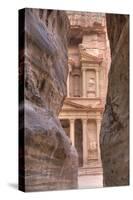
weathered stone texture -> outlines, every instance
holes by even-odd
[[[66,135],[57,117],[62,106],[66,93],[66,83],[68,70],[67,63],[67,37],[69,29],[69,22],[66,14],[62,11],[58,11],[34,9],[25,9],[25,62],[24,61],[25,80],[24,87],[25,91],[24,95],[25,123],[25,131],[24,140],[25,144],[24,155],[25,164],[24,168],[25,176],[21,178],[24,179],[25,191],[52,190],[77,188],[77,178],[78,160],[77,153],[74,147],[72,147],[70,140]],[[19,108],[23,108],[22,104]],[[19,188],[22,188],[21,184]]]
[[[102,122],[101,132],[100,136],[101,150],[101,155],[103,166],[104,186],[112,186],[129,185],[129,23],[128,16],[108,14],[107,17],[107,26],[108,34],[110,42],[112,59],[111,64],[109,75],[109,81],[107,97],[106,101],[106,105]]]

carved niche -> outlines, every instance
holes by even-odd
[[[88,120],[88,125],[87,123],[88,129],[87,127],[88,132],[87,130],[88,146],[88,159],[97,159],[97,129],[95,120]]]
[[[70,87],[72,91],[72,97],[80,97],[81,96],[80,93],[82,92],[80,90],[81,86],[80,88],[81,82],[80,78],[81,80],[81,74],[79,66],[77,69],[76,67],[72,69],[71,77],[72,81],[71,83],[72,83],[70,86]]]
[[[95,70],[91,69],[89,70],[87,70],[87,75],[86,82],[87,88],[86,86],[87,90],[87,97],[94,98],[92,97],[96,97],[96,74]]]

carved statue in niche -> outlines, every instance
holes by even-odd
[[[96,75],[94,70],[88,70],[87,83],[87,97],[95,97],[96,93]]]
[[[95,82],[94,78],[90,78],[88,81],[88,90],[92,92],[95,92]]]
[[[94,120],[90,120],[89,122],[88,120],[88,159],[97,159],[97,141],[96,143],[97,139],[97,131],[96,124]]]

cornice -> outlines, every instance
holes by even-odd
[[[65,104],[73,107],[71,108],[66,108],[62,107],[62,111],[103,111],[104,107],[101,105],[96,105],[96,107],[94,107],[90,105],[85,106],[78,103],[73,102],[66,100],[65,99],[64,106]]]

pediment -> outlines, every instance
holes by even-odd
[[[63,109],[86,109],[86,106],[81,105],[77,103],[76,103],[66,100],[65,102],[64,100]]]
[[[83,45],[82,44],[78,47],[80,47],[79,50],[80,50],[80,54],[81,62],[97,63],[101,63],[103,59],[103,55],[99,53],[101,52],[97,49],[89,49]]]
[[[69,100],[65,100],[62,108],[62,111],[88,111],[96,109],[96,110],[99,109],[100,109],[100,111],[104,109],[102,107],[101,109],[101,104],[99,103],[95,103],[95,105],[93,105],[93,106],[89,104],[87,105],[82,105],[78,103],[73,102]]]
[[[95,56],[91,54],[88,54],[87,52],[83,52],[85,53],[82,53],[81,58],[81,62],[85,62],[94,63],[101,63],[103,59],[101,55],[100,54]]]

